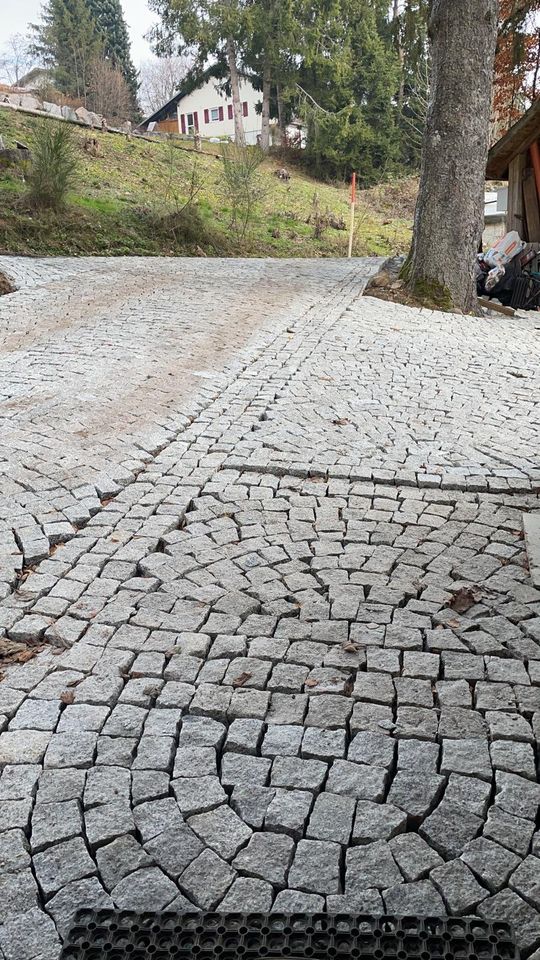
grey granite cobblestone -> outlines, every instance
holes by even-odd
[[[527,359],[499,320],[448,318],[357,297],[373,264],[329,264],[306,293],[316,267],[303,263],[291,304],[272,308],[272,266],[257,335],[240,355],[240,332],[226,347],[218,335],[221,362],[198,381],[200,389],[189,407],[174,370],[168,387],[157,372],[148,385],[150,431],[142,438],[140,418],[106,436],[66,440],[62,473],[43,459],[10,468],[7,498],[20,510],[13,524],[18,544],[5,580],[10,592],[21,546],[40,563],[0,605],[0,631],[9,641],[46,643],[35,658],[8,668],[0,689],[0,866],[0,947],[13,953],[17,911],[29,916],[28,943],[41,932],[52,957],[67,926],[79,902],[138,909],[303,910],[475,914],[515,922],[524,957],[540,946],[537,739],[540,723],[540,592],[530,583],[522,541],[522,513],[537,512],[540,472],[533,448],[534,340],[529,322],[517,319]],[[37,262],[33,293],[23,291],[7,334],[37,336],[31,318],[44,267]],[[203,367],[200,341],[215,317],[204,293],[191,349]],[[118,323],[126,308],[114,305],[110,336],[118,349]],[[96,290],[105,290],[115,269],[106,261]],[[162,321],[164,343],[171,344],[172,307]],[[53,308],[45,304],[43,322],[57,336]],[[148,347],[137,320],[133,335],[143,354]],[[75,271],[81,281],[97,266],[83,261]],[[510,364],[524,367],[518,396]],[[248,264],[236,264],[240,284],[250,275]],[[10,414],[7,445],[19,442]],[[189,279],[205,268],[181,262]],[[132,262],[117,269],[133,285]],[[137,365],[131,381],[139,397],[141,369]],[[170,270],[156,263],[151,282]],[[74,403],[67,380],[62,404]],[[151,294],[148,315],[163,301]],[[142,367],[159,359],[153,346]],[[119,395],[113,386],[101,411]],[[459,337],[459,358],[447,346]]]

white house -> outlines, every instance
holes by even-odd
[[[225,93],[217,79],[211,77],[202,81],[200,86],[194,88],[190,86],[183,89],[167,103],[143,122],[140,127],[150,132],[162,132],[186,134],[194,134],[198,132],[203,138],[234,138],[235,133],[232,98]],[[261,131],[261,115],[260,111],[261,95],[246,78],[239,81],[245,135],[247,144],[257,144],[257,138]]]

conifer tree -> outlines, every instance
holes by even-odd
[[[93,61],[102,55],[102,43],[93,18],[85,0],[47,0],[43,7],[41,23],[32,26],[34,37],[33,49],[51,69],[54,84],[63,92],[85,101],[87,95],[90,78],[90,72]]]
[[[113,66],[120,70],[129,88],[135,105],[137,99],[138,83],[137,72],[132,62],[131,55],[129,34],[122,10],[120,0],[85,0],[89,13],[95,24],[102,41],[104,54],[106,58],[110,60]]]

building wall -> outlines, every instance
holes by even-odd
[[[214,80],[208,80],[205,85],[182,98],[178,104],[178,131],[187,133],[193,132],[193,128],[198,129],[202,137],[234,138],[234,120],[232,116],[232,98],[225,96]],[[261,114],[256,112],[256,105],[261,102],[261,93],[255,90],[249,82],[243,80],[240,85],[240,94],[243,105],[243,119],[246,141],[254,145],[261,130]],[[193,127],[188,127],[188,114],[193,116]],[[212,110],[217,111],[218,119],[212,119]]]

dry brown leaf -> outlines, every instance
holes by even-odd
[[[237,677],[232,681],[232,687],[241,687],[252,677],[252,673],[247,671],[243,672]]]
[[[60,697],[60,701],[64,704],[69,705],[74,703],[75,694],[71,690],[67,690],[62,693]]]
[[[314,678],[308,678],[305,682],[305,686],[309,688],[311,688],[315,687],[319,684],[319,680],[318,680]]]
[[[347,642],[342,644],[342,648],[345,652],[352,653],[356,653],[360,650],[359,646],[352,642]]]
[[[466,612],[478,602],[482,595],[480,590],[469,587],[463,587],[454,592],[451,598],[446,605],[448,607],[460,614]]]
[[[343,426],[347,425],[351,423],[350,419],[346,418],[347,417],[343,417],[341,418],[337,418],[332,421],[333,425],[338,426]]]

